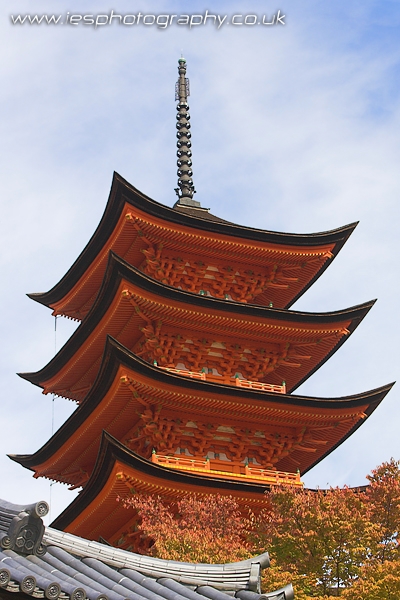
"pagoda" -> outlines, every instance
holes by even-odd
[[[64,346],[41,371],[20,375],[44,391],[77,402],[76,410],[42,448],[32,455],[11,455],[12,459],[34,472],[34,476],[68,484],[72,489],[83,488],[79,495],[52,525],[75,535],[124,547],[137,547],[136,516],[115,500],[135,491],[156,493],[172,502],[187,493],[232,495],[241,506],[261,507],[265,490],[276,484],[302,486],[301,477],[353,433],[365,421],[390,390],[391,385],[360,394],[337,398],[307,397],[293,393],[346,341],[373,305],[373,301],[333,313],[309,313],[289,309],[331,263],[357,224],[326,232],[306,235],[272,232],[240,226],[214,216],[194,198],[186,60],[179,59],[177,91],[178,198],[173,208],[161,205],[140,192],[115,173],[108,202],[99,225],[85,249],[59,283],[47,292],[29,296],[52,309],[54,314],[82,322]]]

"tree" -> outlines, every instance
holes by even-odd
[[[262,589],[265,591],[271,591],[279,589],[291,583],[293,585],[296,600],[309,600],[310,596],[315,590],[315,579],[312,577],[301,575],[297,572],[296,568],[292,567],[290,573],[274,563],[277,562],[273,560],[270,568],[266,569],[262,572]]]
[[[363,567],[361,571],[360,578],[348,589],[343,592],[342,597],[346,600],[398,600],[400,597],[400,559],[396,560],[390,560],[386,559],[383,563],[381,560],[373,560]]]
[[[307,490],[285,486],[274,488],[266,494],[264,507],[258,515],[240,510],[234,498],[210,495],[188,495],[178,502],[166,504],[158,497],[138,493],[123,501],[126,507],[138,511],[140,518],[139,531],[134,534],[141,536],[153,555],[162,558],[192,562],[222,563],[238,561],[268,550],[272,560],[272,567],[263,573],[263,587],[268,590],[280,588],[292,582],[297,600],[309,600],[316,597],[341,596],[347,600],[391,600],[400,598],[400,461],[391,460],[376,468],[368,477],[369,484],[365,489],[335,488],[328,490]]]
[[[335,488],[325,491],[298,490],[294,488],[282,487],[271,491],[268,497],[272,508],[264,510],[261,516],[263,523],[259,528],[262,532],[262,544],[266,545],[279,566],[284,570],[303,577],[311,596],[326,594],[334,587],[338,590],[349,585],[358,576],[361,567],[368,558],[376,530],[366,517],[367,513],[363,497],[349,488]]]
[[[371,475],[366,476],[370,483],[366,491],[366,498],[370,511],[369,518],[377,527],[377,533],[375,557],[382,562],[388,560],[392,560],[398,556],[400,524],[400,461],[396,461],[392,458],[389,462],[384,463],[372,471]]]
[[[234,498],[210,495],[204,496],[188,495],[174,505],[166,506],[159,496],[137,494],[123,501],[125,506],[137,510],[141,519],[140,527],[143,536],[149,537],[154,541],[151,550],[153,555],[161,558],[191,562],[222,563],[239,561],[251,556],[251,547],[247,539],[247,522],[242,517],[237,504]]]

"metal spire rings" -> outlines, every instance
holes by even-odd
[[[175,190],[178,196],[178,200],[174,206],[184,205],[185,206],[200,207],[200,203],[192,199],[195,192],[192,178],[191,141],[189,106],[187,100],[190,94],[189,81],[186,77],[186,61],[182,56],[178,61],[178,65],[179,78],[175,87],[175,100],[178,101],[177,108],[177,164],[178,186]]]

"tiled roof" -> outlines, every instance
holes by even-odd
[[[156,339],[161,336],[181,333],[190,339],[214,336],[220,343],[231,345],[246,338],[254,353],[259,344],[283,344],[289,351],[287,361],[281,357],[269,375],[269,383],[280,385],[285,379],[287,391],[291,393],[327,361],[350,336],[373,306],[374,300],[342,310],[320,313],[280,309],[224,300],[181,290],[154,280],[115,255],[110,255],[108,266],[100,291],[88,314],[69,339],[48,364],[38,371],[18,374],[23,378],[43,388],[46,392],[81,402],[98,372],[107,334],[117,339],[121,344],[134,349],[144,340],[143,327],[150,322],[160,323],[161,331],[154,334]],[[171,347],[177,354],[173,360],[186,361],[185,351],[180,348],[178,339],[174,338]],[[300,363],[288,364],[292,351],[296,357],[308,351],[311,357],[302,359]],[[238,372],[240,359],[234,359]],[[164,342],[156,341],[164,349]],[[146,356],[149,351],[143,346]]]
[[[266,553],[245,561],[220,565],[196,564],[164,560],[132,553],[43,526],[41,518],[46,512],[46,503],[42,502],[32,505],[14,505],[0,500],[0,598],[12,598],[11,593],[26,594],[39,598],[70,600],[185,600],[229,600],[233,595],[242,600],[292,600],[294,596],[291,585],[271,593],[260,594],[260,574],[262,568],[269,566],[269,559]]]
[[[273,232],[237,225],[214,216],[204,209],[183,207],[170,208],[156,202],[139,191],[118,174],[114,173],[109,199],[105,211],[97,229],[81,254],[61,280],[49,292],[29,294],[32,299],[47,306],[60,305],[62,314],[68,314],[74,318],[82,319],[80,312],[68,302],[64,303],[66,297],[83,277],[86,281],[83,287],[88,286],[96,290],[95,297],[105,269],[110,249],[123,257],[124,235],[128,235],[129,246],[133,245],[132,230],[123,228],[113,241],[113,235],[118,229],[126,220],[126,209],[133,212],[135,219],[138,215],[152,227],[163,229],[162,238],[169,231],[187,230],[189,236],[211,235],[214,240],[222,239],[240,242],[245,244],[249,241],[266,250],[272,245],[277,249],[285,246],[297,251],[302,248],[317,249],[329,245],[331,255],[335,257],[356,227],[356,222],[331,231],[312,234],[297,234]],[[331,263],[331,259],[317,264],[309,273],[295,293],[286,298],[285,305],[290,306],[311,286]],[[105,254],[99,263],[100,268],[91,272],[91,268],[101,254]],[[90,300],[93,290],[85,300]],[[74,293],[74,304],[78,300]],[[159,226],[160,220],[163,225]]]
[[[173,209],[183,214],[206,220],[235,225],[234,223],[230,222],[210,213],[208,209],[193,207],[189,207],[180,205],[176,205]]]

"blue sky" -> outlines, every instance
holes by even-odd
[[[281,2],[191,2],[38,0],[16,0],[0,13],[2,54],[1,73],[1,286],[1,372],[2,434],[0,438],[1,496],[15,502],[49,499],[49,482],[32,479],[30,472],[7,459],[6,453],[32,453],[50,437],[52,426],[52,400],[14,374],[19,371],[35,371],[46,364],[74,330],[69,320],[57,319],[57,340],[50,311],[28,299],[25,293],[48,290],[61,278],[89,240],[104,210],[114,169],[151,198],[171,206],[175,200],[176,175],[174,86],[181,49],[187,60],[190,80],[194,179],[198,199],[215,214],[238,223],[276,231],[309,232],[329,230],[354,221],[361,222],[333,264],[294,307],[308,311],[338,310],[378,297],[378,302],[351,338],[299,391],[318,396],[341,396],[375,388],[398,378],[398,343],[400,150],[399,45],[400,3],[396,1]],[[370,469],[393,456],[400,459],[399,424],[399,391],[396,385],[384,402],[356,434],[304,478],[308,486],[363,484]],[[244,15],[285,14],[286,26],[211,26],[158,28],[154,26],[12,26],[10,14],[109,14],[112,8],[116,14],[197,14]],[[64,486],[52,486],[52,519],[75,497]],[[58,428],[75,406],[67,400],[55,399],[54,428]]]

